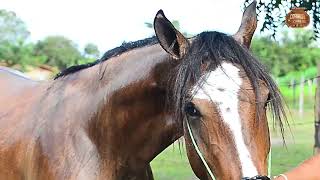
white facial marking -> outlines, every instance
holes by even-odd
[[[242,80],[239,74],[240,69],[230,63],[224,62],[217,69],[206,74],[204,78],[206,79],[205,83],[203,84],[201,89],[197,86],[194,87],[195,94],[194,98],[203,99],[215,102],[220,113],[224,123],[229,127],[232,133],[235,142],[242,168],[242,173],[243,177],[252,177],[258,175],[257,169],[254,165],[247,147],[245,144],[243,135],[242,134],[241,119],[239,114],[238,105],[238,94],[241,86]]]

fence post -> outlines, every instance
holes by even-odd
[[[291,82],[292,94],[293,92],[292,96],[293,94],[293,108],[297,107],[296,106],[296,88],[295,79],[292,79]]]
[[[303,110],[304,102],[304,76],[302,76],[300,82],[301,80],[300,85],[300,89],[299,104],[299,115],[301,119],[303,117],[303,113],[304,109]]]
[[[320,153],[320,82],[318,78],[317,83],[315,101],[315,136],[314,134],[315,140],[315,148],[314,152],[316,153]],[[317,65],[318,67],[318,77],[320,74],[320,63],[319,61]]]
[[[309,80],[307,81],[308,85],[309,95],[309,99],[313,100],[311,99],[314,97],[313,94],[312,89],[313,85],[313,81],[311,80]]]

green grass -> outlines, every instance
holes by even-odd
[[[156,180],[185,180],[192,179],[192,177],[194,177],[193,173],[188,161],[184,147],[185,146],[181,146],[180,151],[177,143],[173,146],[169,147],[154,159],[151,163],[152,169]]]
[[[314,130],[313,117],[313,113],[312,109],[304,111],[304,116],[300,119],[296,111],[291,111],[291,117],[289,114],[289,120],[291,131],[287,126],[285,135],[286,143],[286,147],[283,145],[281,136],[278,131],[272,129],[272,125],[270,125],[273,143],[272,150],[272,174],[277,175],[293,168],[313,154],[313,145],[314,141],[313,136]],[[174,148],[171,146],[155,158],[151,163],[154,174],[155,180],[181,180],[196,179],[192,171],[188,162],[184,147],[182,147],[180,152],[177,144]]]
[[[290,130],[287,126],[285,136],[286,146],[283,145],[281,141],[281,137],[280,133],[276,131],[272,131],[272,138],[274,142],[277,141],[276,143],[273,143],[272,152],[272,174],[275,175],[282,173],[293,168],[309,157],[313,155],[314,135],[314,114],[312,109],[308,109],[310,110],[305,110],[303,117],[299,117],[298,112],[296,111],[291,111],[291,118],[289,114]]]
[[[312,83],[312,81],[308,81],[304,83],[304,87],[302,90],[300,86],[301,78],[303,75],[304,79],[305,80],[309,80],[317,76],[317,67],[311,67],[303,71],[295,71],[289,73],[282,77],[276,78],[275,78],[277,82],[282,94],[290,105],[291,105],[290,108],[298,108],[300,92],[303,91],[304,97],[304,108],[312,108],[314,103],[314,99],[315,91],[316,88],[314,83]],[[289,86],[292,82],[293,79],[295,84],[296,84],[295,89],[295,93],[292,86]],[[311,86],[309,86],[310,82],[311,82]]]
[[[317,67],[311,67],[303,71],[293,71],[288,73],[284,76],[276,78],[277,82],[283,85],[284,84],[290,84],[293,78],[296,82],[298,82],[300,81],[302,76],[306,79],[312,78],[316,76],[317,74]]]
[[[280,86],[280,90],[287,103],[288,103],[290,108],[297,109],[299,105],[299,98],[301,90],[300,86],[297,86],[294,93],[292,87],[284,86]],[[313,108],[314,102],[314,97],[316,89],[316,87],[317,86],[313,85],[310,87],[307,85],[305,85],[303,89],[303,96],[304,100],[303,104],[305,109],[308,109]]]

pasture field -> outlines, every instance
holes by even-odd
[[[309,157],[313,155],[314,133],[314,116],[313,109],[308,109],[304,111],[304,116],[300,119],[296,110],[291,110],[291,114],[288,114],[288,120],[291,127],[286,126],[286,130],[285,137],[286,144],[284,147],[281,135],[278,130],[274,129],[273,128],[272,122],[270,122],[270,127],[272,135],[272,174],[277,175],[291,169]],[[197,179],[193,173],[187,159],[185,148],[182,144],[180,151],[178,144],[174,144],[174,146],[171,146],[155,158],[151,163],[155,179],[158,180],[186,180]]]
[[[290,104],[290,109],[294,108],[298,108],[299,104],[299,98],[301,91],[303,91],[304,97],[304,107],[305,109],[309,109],[313,108],[314,104],[314,98],[316,87],[314,81],[317,81],[314,79],[317,75],[317,68],[315,67],[311,67],[304,71],[289,72],[286,76],[278,78],[276,78],[279,87],[282,94],[285,98],[287,103]],[[303,76],[305,80],[303,89],[302,90],[300,84],[301,80],[301,77]],[[295,82],[295,93],[292,86],[289,86],[294,78]],[[309,86],[310,82],[311,79],[313,81],[312,86]],[[319,78],[318,81],[320,80]]]

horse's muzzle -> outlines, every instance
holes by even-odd
[[[271,179],[267,176],[258,176],[260,175],[252,177],[251,178],[247,177],[241,178],[241,180],[269,180]]]

